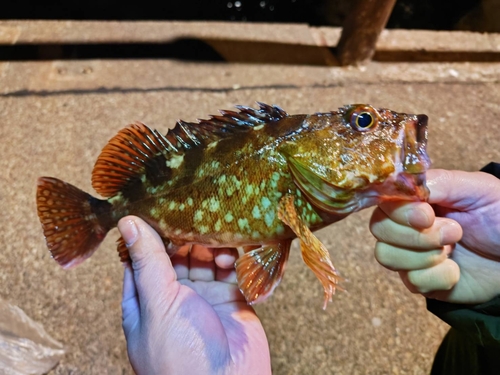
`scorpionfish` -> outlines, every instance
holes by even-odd
[[[108,232],[126,215],[136,215],[151,225],[163,239],[167,252],[171,257],[182,245],[199,244],[209,247],[238,247],[246,250],[235,263],[239,288],[250,305],[269,297],[282,278],[293,238],[299,238],[303,260],[315,274],[324,288],[324,309],[342,279],[334,267],[327,250],[312,232],[342,219],[351,213],[387,200],[426,200],[429,192],[425,182],[425,173],[430,163],[426,152],[428,116],[399,113],[363,104],[347,105],[336,111],[323,113],[290,115],[277,106],[258,103],[259,109],[236,105],[237,111],[226,111],[196,123],[180,121],[165,135],[141,123],[135,123],[119,131],[102,150],[92,171],[92,186],[104,199],[98,199],[63,181],[49,177],[39,177],[37,191],[37,208],[47,245],[54,259],[65,268],[75,266],[91,256]],[[122,261],[128,261],[128,252],[123,239],[118,239],[118,251]]]

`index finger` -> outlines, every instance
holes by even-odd
[[[423,229],[431,227],[435,220],[435,214],[432,208],[428,203],[424,202],[391,201],[380,203],[379,208],[393,221],[402,225],[419,229]]]

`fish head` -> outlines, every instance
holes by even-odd
[[[428,116],[423,114],[417,115],[396,112],[388,109],[378,108],[363,104],[346,106],[344,111],[340,111],[342,119],[339,123],[337,133],[342,140],[342,159],[351,161],[346,164],[342,163],[341,169],[346,170],[351,177],[355,181],[354,186],[345,179],[342,185],[362,189],[369,188],[364,194],[371,198],[375,197],[381,200],[399,199],[418,200],[426,200],[430,194],[425,182],[425,173],[430,166],[430,160],[427,153],[428,127]]]
[[[289,159],[290,169],[296,183],[313,204],[327,212],[346,214],[388,200],[427,200],[429,193],[426,183],[425,172],[430,166],[430,160],[426,152],[428,116],[399,113],[388,109],[378,108],[363,104],[347,105],[329,116],[325,114],[316,114],[322,117],[313,137],[298,147]],[[313,148],[315,152],[300,152]]]

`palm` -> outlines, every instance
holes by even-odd
[[[243,355],[249,343],[255,340],[267,351],[267,341],[260,321],[252,308],[242,298],[239,290],[235,289],[235,284],[219,281],[194,281],[187,279],[178,280],[182,285],[178,297],[180,303],[184,308],[180,315],[189,316],[199,320],[210,334],[212,338],[217,337],[221,338],[217,344],[218,350],[223,351],[234,363],[238,367],[245,364],[238,359],[244,359]]]
[[[453,251],[452,258],[460,267],[460,278],[458,282],[450,292],[447,301],[455,303],[478,303],[490,300],[496,296],[500,291],[499,281],[491,275],[496,275],[500,273],[500,262],[490,260],[467,248],[463,244],[458,243]]]
[[[212,250],[199,246],[193,246],[191,250],[183,248],[171,259],[177,278],[164,293],[158,292],[155,298],[166,301],[150,311],[147,318],[139,303],[135,304],[136,308],[129,315],[137,320],[136,324],[127,322],[127,326],[135,327],[126,333],[130,357],[134,368],[141,368],[141,351],[139,347],[130,347],[131,342],[142,346],[145,337],[154,341],[154,353],[147,353],[161,359],[158,368],[167,369],[166,363],[176,362],[183,372],[190,366],[199,369],[205,366],[209,373],[255,373],[257,362],[264,365],[258,373],[268,373],[269,361],[269,351],[266,337],[262,326],[253,309],[247,305],[236,284],[236,277],[233,264],[238,254],[235,249]],[[148,373],[157,372],[150,369]]]
[[[177,274],[177,279],[181,286],[179,298],[191,298],[202,316],[206,313],[205,320],[209,317],[220,321],[227,335],[243,335],[248,327],[257,324],[258,328],[262,328],[260,321],[252,308],[246,302],[238,288],[234,263],[238,256],[237,249],[210,249],[195,245],[191,249],[183,247],[172,259],[172,263]],[[240,321],[244,317],[246,323],[242,325],[234,324]]]

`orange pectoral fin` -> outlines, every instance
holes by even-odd
[[[298,214],[295,209],[293,196],[287,195],[280,200],[278,215],[281,220],[292,229],[300,240],[302,256],[304,261],[315,274],[324,287],[324,302],[323,309],[326,308],[328,301],[332,302],[332,296],[337,288],[343,290],[337,283],[342,280],[332,263],[328,251],[324,246],[310,230],[302,219]]]
[[[250,305],[261,302],[271,295],[273,291],[279,284],[282,278],[289,253],[291,241],[287,240],[282,242],[262,247],[248,252],[239,258],[236,262],[236,269],[238,285],[242,293]]]

